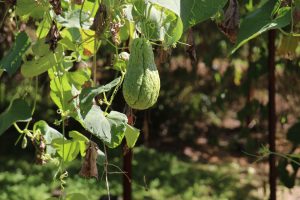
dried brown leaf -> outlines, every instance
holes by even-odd
[[[61,0],[49,0],[50,5],[51,4],[56,15],[61,15],[62,13]]]
[[[98,155],[98,149],[99,149],[96,143],[92,141],[91,140],[88,144],[88,149],[87,147],[86,153],[82,167],[79,173],[79,175],[84,177],[87,178],[94,178],[98,179],[97,159]]]
[[[96,36],[99,37],[101,36],[105,29],[107,24],[107,12],[106,7],[105,5],[101,3],[99,6],[99,7],[94,18],[93,24],[91,25],[90,29],[95,31],[96,32]]]
[[[52,24],[50,29],[45,39],[45,43],[50,44],[50,50],[54,51],[56,49],[58,41],[61,39],[60,33],[55,22],[56,21],[52,21]]]
[[[195,63],[197,61],[196,50],[195,45],[195,41],[194,34],[192,28],[191,28],[188,30],[187,41],[188,46],[186,46],[186,51],[193,63]]]
[[[227,36],[232,43],[235,43],[236,41],[239,25],[239,17],[240,19],[239,12],[239,8],[238,1],[236,0],[230,0],[227,10],[226,10],[224,15],[224,19],[221,24],[218,24],[218,26],[223,33],[224,34]]]

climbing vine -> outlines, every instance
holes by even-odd
[[[189,0],[185,1],[175,0],[63,0],[11,0],[0,3],[5,7],[5,17],[0,23],[0,27],[8,20],[14,20],[17,26],[13,47],[5,55],[0,62],[0,75],[6,73],[10,76],[20,74],[26,79],[32,80],[35,89],[32,102],[28,100],[26,95],[15,97],[11,102],[9,106],[0,116],[0,135],[13,125],[19,134],[16,144],[20,142],[22,147],[26,149],[29,139],[36,150],[36,163],[43,164],[49,162],[55,163],[58,169],[55,177],[60,183],[62,191],[67,180],[68,172],[66,164],[79,156],[83,157],[83,164],[79,174],[86,178],[98,178],[98,170],[97,163],[102,162],[106,176],[107,190],[109,197],[109,185],[107,169],[108,163],[106,148],[117,148],[125,138],[128,147],[133,148],[140,134],[139,130],[128,123],[128,117],[133,117],[114,110],[113,103],[116,95],[125,80],[125,100],[132,106],[138,103],[142,105],[133,108],[146,109],[155,104],[159,91],[159,76],[155,66],[152,49],[158,47],[165,49],[175,48],[177,44],[191,46],[180,40],[184,32],[201,22],[212,18],[224,34],[233,42],[232,53],[251,39],[271,29],[279,29],[285,37],[293,37],[300,36],[297,32],[298,24],[294,14],[299,12],[299,1],[267,1],[239,22],[238,0],[211,0],[201,1]],[[60,116],[53,125],[45,121],[33,118],[38,101],[37,96],[39,85],[39,78],[46,73],[49,78],[50,97],[57,108],[56,112]],[[114,54],[112,64],[107,67],[115,73],[115,79],[106,84],[99,84],[97,56],[103,47],[112,49]],[[88,134],[81,133],[77,130],[66,131],[70,119],[75,120],[85,129]],[[289,56],[294,49],[283,45],[281,53],[285,56]],[[100,139],[103,143],[103,149],[94,142],[94,138]],[[68,199],[77,198],[72,194],[66,194]],[[247,9],[251,10],[253,6],[250,0]],[[227,5],[226,12],[222,10]],[[155,70],[155,75],[149,73]],[[23,27],[25,23],[29,28]]]

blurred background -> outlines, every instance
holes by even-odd
[[[181,43],[171,50],[164,51],[158,47],[155,51],[156,62],[161,78],[161,91],[157,104],[149,110],[134,112],[136,119],[135,126],[142,131],[137,145],[133,150],[133,163],[132,175],[133,199],[174,200],[209,200],[242,199],[253,200],[268,199],[268,167],[266,159],[259,160],[251,154],[257,155],[262,147],[267,144],[267,105],[268,101],[267,80],[267,34],[263,35],[249,42],[233,55],[229,55],[232,45],[219,29],[214,21],[206,21],[194,27],[183,36],[181,42],[192,44],[192,49]],[[16,200],[20,199],[31,200],[46,199],[56,193],[59,186],[53,179],[56,167],[51,165],[42,166],[34,165],[34,148],[30,145],[23,150],[20,143],[15,144],[19,135],[13,127],[0,137],[0,199]],[[282,54],[280,46],[282,37],[278,32],[276,39],[276,93],[277,129],[276,141],[278,152],[289,153],[294,145],[285,137],[289,130],[298,123],[300,108],[300,86],[299,49],[295,50],[289,59],[283,59],[288,55]],[[79,158],[68,167],[69,175],[65,188],[66,192],[80,191],[88,196],[91,200],[95,200],[106,194],[104,179],[88,180],[78,176],[81,161]],[[4,112],[13,96],[33,95],[34,86],[33,80],[23,78],[20,73],[10,77],[4,73],[0,78],[0,112]],[[51,101],[48,75],[44,74],[39,80],[39,87],[37,109],[33,118],[45,120],[52,125],[59,116],[55,105]],[[117,167],[122,168],[122,147],[108,151],[108,157],[111,164],[109,176],[111,195],[122,196],[122,175]],[[98,79],[102,84],[113,80],[115,74],[105,67],[111,65],[113,50],[104,45],[98,52]],[[0,30],[0,59],[12,45],[17,24],[7,19]],[[280,177],[278,199],[300,199],[300,190],[297,178],[293,189],[287,189],[284,177]],[[125,104],[120,90],[112,108],[123,112]],[[74,121],[70,120],[67,129],[83,129]],[[241,16],[248,11],[245,5],[241,3]],[[0,7],[0,20],[4,14],[4,7]],[[99,166],[99,174],[101,178],[102,166]],[[32,27],[24,27],[28,32]],[[299,44],[297,39],[293,44]]]

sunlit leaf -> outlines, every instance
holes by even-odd
[[[128,120],[126,115],[122,113],[114,111],[111,111],[106,117],[108,120],[110,124],[111,128],[111,141],[110,143],[106,143],[108,147],[113,148],[115,148],[120,145],[123,139],[125,130],[126,130],[126,125]]]
[[[104,115],[103,111],[101,110],[99,106],[93,105],[89,111],[83,119],[83,123],[85,128],[94,135],[100,139],[106,142],[111,142],[111,129],[109,121],[108,121]]]
[[[85,156],[86,148],[87,148],[87,144],[89,141],[89,139],[77,131],[71,131],[70,130],[69,135],[71,138],[79,143],[79,148],[81,156]]]
[[[133,15],[132,13],[133,18],[137,23],[137,27],[139,31],[143,33],[148,39],[157,40],[163,41],[164,44],[168,46],[176,43],[181,37],[183,31],[183,27],[182,22],[180,17],[173,12],[167,9],[155,4],[150,3],[146,4],[142,1],[138,1],[135,3],[135,7],[132,11]],[[147,18],[143,17],[145,12],[148,13]]]
[[[92,23],[88,20],[90,15],[85,12],[81,12],[81,18],[80,15],[80,9],[75,9],[77,10],[72,10],[65,12],[65,16],[57,16],[57,22],[61,24],[63,26],[67,28],[75,27],[78,28],[89,29]],[[80,25],[80,18],[82,23]]]
[[[140,134],[140,130],[135,128],[136,127],[131,126],[127,124],[126,127],[125,136],[127,145],[129,148],[133,148],[134,147],[137,140]]]
[[[78,155],[80,153],[82,157],[85,156],[86,149],[87,147],[87,143],[90,141],[86,137],[77,131],[70,131],[69,134],[71,140],[67,140],[62,138],[63,137],[58,138],[54,138],[51,143],[52,145],[56,150],[59,156],[63,158],[65,160],[63,161],[69,162],[75,159]]]
[[[227,0],[148,0],[151,2],[156,3],[175,12],[181,19],[183,23],[183,30],[185,31],[189,28],[193,26],[210,18],[211,17],[221,9],[224,7],[227,2]]]
[[[62,138],[57,138],[52,140],[52,145],[56,150],[59,156],[62,157],[65,162],[69,162],[75,159],[78,155],[80,151],[79,144],[78,142],[70,140],[66,140]]]

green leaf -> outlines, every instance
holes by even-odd
[[[44,15],[44,13],[48,12],[49,8],[49,1],[47,0],[38,0],[40,1],[32,0],[18,0],[16,6],[16,14],[27,19],[30,17],[38,19],[42,18]]]
[[[294,125],[290,127],[287,133],[287,139],[292,143],[295,145],[300,145],[300,123],[298,120],[298,122],[294,124]]]
[[[97,164],[101,166],[104,166],[106,158],[104,152],[102,152],[102,151],[98,149],[97,152],[98,153]]]
[[[113,111],[111,111],[106,117],[108,120],[110,124],[111,128],[111,134],[112,136],[111,141],[110,143],[106,143],[108,147],[113,148],[115,148],[120,145],[124,137],[124,133],[126,129],[126,125],[128,121],[127,116],[124,114],[119,112]]]
[[[75,159],[79,153],[80,152],[79,143],[75,141],[67,140],[66,140],[62,138],[57,138],[52,140],[52,145],[56,150],[59,156],[62,157],[65,162],[69,162]]]
[[[79,112],[77,107],[79,106],[78,98],[74,98],[75,96],[79,94],[79,90],[81,90],[82,86],[85,82],[90,80],[90,71],[86,69],[79,69],[78,71],[65,73],[61,78],[61,81],[58,76],[54,76],[54,72],[51,70],[48,71],[50,79],[52,79],[50,82],[50,90],[51,88],[50,94],[51,98],[53,101],[58,107],[58,108],[62,110],[64,104],[64,111],[68,111],[72,117],[76,119],[76,120],[80,120],[82,117],[77,115]],[[63,93],[64,99],[63,103],[61,100],[61,93]],[[82,121],[79,122],[82,123]]]
[[[289,164],[287,160],[285,159],[280,161],[277,168],[278,168],[279,176],[280,181],[284,184],[285,187],[289,188],[293,188],[295,185],[296,175],[298,170],[294,171],[290,173],[287,169],[287,167]]]
[[[69,136],[79,143],[79,147],[80,153],[82,157],[85,156],[86,148],[87,150],[87,145],[86,145],[89,141],[89,139],[77,131],[70,131],[69,134]]]
[[[221,9],[224,7],[227,2],[227,0],[149,0],[150,2],[155,3],[173,11],[174,12],[181,18],[183,25],[183,29],[184,31],[193,26],[208,19],[214,15]]]
[[[105,142],[111,143],[111,129],[110,124],[106,117],[105,117],[103,112],[99,106],[93,105],[89,111],[83,119],[83,121],[84,127],[94,135]]]
[[[251,13],[247,16],[245,18],[241,23],[239,32],[237,37],[237,41],[236,44],[231,52],[232,53],[233,53],[244,44],[248,42],[250,40],[269,30],[281,28],[287,26],[290,22],[291,9],[289,8],[283,8],[278,11],[276,18],[272,19],[272,14],[278,5],[278,1],[274,0],[275,1],[267,1],[263,6]]]
[[[78,155],[80,153],[82,157],[85,156],[85,152],[87,147],[86,145],[89,140],[83,135],[77,131],[70,131],[69,134],[70,138],[72,138],[71,140],[67,140],[62,138],[57,138],[52,140],[52,146],[56,149],[59,156],[62,157],[65,162],[69,162],[75,159]]]
[[[37,59],[32,60],[32,61],[25,61],[21,68],[21,72],[23,76],[29,78],[40,75],[41,74],[45,72],[52,67],[53,67],[55,62],[54,55],[53,53],[50,53],[46,55]]]
[[[82,24],[80,25],[80,9],[75,9],[77,10],[71,10],[67,12],[65,12],[65,16],[57,16],[56,20],[63,26],[67,28],[71,28],[73,27],[78,28],[89,29],[89,28],[92,24],[92,23],[89,19],[89,14],[85,12],[82,12],[81,15]],[[82,28],[81,26],[82,25]]]
[[[80,193],[70,193],[72,194],[68,194],[66,197],[66,200],[89,200],[88,197],[87,197],[84,195]]]
[[[27,103],[27,102],[22,99],[14,99],[10,104],[8,108],[2,113],[0,115],[0,135],[1,135],[14,123],[18,121],[25,121],[30,120],[31,116],[31,109]]]
[[[30,45],[30,41],[29,38],[25,32],[21,32],[17,34],[16,39],[13,46],[8,53],[0,62],[0,69],[2,69],[8,73],[10,75],[14,74],[18,69],[20,66],[22,61],[22,57],[25,52],[26,52]]]
[[[69,28],[66,28],[62,30],[61,35],[63,39],[58,42],[68,49],[80,54],[82,59],[86,59],[90,57],[94,54],[94,40],[92,36],[95,34],[94,31],[90,30],[83,30],[79,28],[73,27]]]
[[[35,57],[36,56],[42,57],[49,54],[53,54],[50,50],[49,46],[50,45],[45,43],[45,38],[41,38],[43,39],[39,39],[34,43],[36,44],[32,45],[32,51]]]
[[[45,121],[41,120],[37,122],[34,125],[33,130],[35,134],[38,131],[43,135],[46,142],[46,153],[52,155],[54,155],[56,152],[55,148],[54,148],[50,145],[54,139],[59,138],[63,138],[63,135],[55,129],[49,126]]]
[[[163,41],[166,46],[174,45],[181,37],[183,31],[183,27],[182,22],[180,17],[170,10],[160,6],[156,4],[148,3],[146,4],[142,1],[136,1],[135,4],[135,9],[132,10],[132,14],[133,18],[137,23],[137,29],[145,35],[148,39],[157,40]],[[144,13],[148,13],[145,19]]]
[[[126,127],[125,136],[127,144],[127,145],[129,148],[133,148],[134,147],[137,140],[140,134],[140,130],[127,124]]]
[[[79,96],[80,102],[80,107],[82,111],[83,116],[84,115],[89,111],[92,106],[93,99],[98,95],[102,93],[110,91],[111,89],[117,85],[120,81],[121,77],[118,77],[109,83],[105,85],[97,87],[95,87],[83,88]]]

